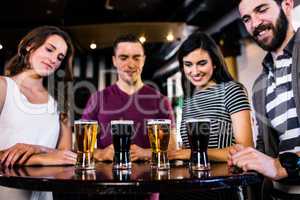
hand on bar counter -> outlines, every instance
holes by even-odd
[[[179,149],[175,150],[169,150],[168,152],[168,156],[169,160],[177,160],[175,159],[182,160],[186,160],[190,159],[191,150],[189,149]]]
[[[145,149],[138,146],[139,145],[132,144],[130,147],[130,155],[131,161],[144,160],[150,160],[151,158],[151,149]]]
[[[18,143],[5,150],[3,150],[1,155],[0,156],[0,160],[1,164],[7,167],[10,167],[16,164],[24,164],[32,155],[40,153],[44,153],[53,151],[53,149],[52,149],[38,145],[26,144],[20,143]]]
[[[95,149],[94,154],[95,159],[98,161],[113,161],[114,153],[114,149],[112,144],[103,149]]]
[[[15,165],[74,165],[76,161],[77,154],[68,150],[61,150],[53,149],[42,147],[38,145],[22,144],[17,144],[6,150],[2,151],[2,154],[0,154],[1,164],[7,167],[12,167]]]
[[[281,165],[278,159],[276,159],[266,155],[251,147],[244,147],[241,145],[234,145],[229,151],[228,161],[228,165],[231,166],[237,166],[241,168],[245,171],[254,170],[263,175],[274,180],[277,180],[283,178],[287,176],[287,174],[285,170]]]
[[[36,160],[33,164],[48,165],[75,165],[77,157],[77,154],[69,150],[62,150],[56,149],[51,152],[47,153],[43,153],[32,156],[32,158]]]

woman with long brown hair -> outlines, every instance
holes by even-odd
[[[17,53],[8,63],[6,69],[6,76],[0,76],[0,147],[1,153],[0,158],[1,164],[6,166],[39,164],[43,165],[60,164],[74,164],[77,155],[70,151],[71,147],[71,130],[68,118],[68,96],[67,89],[73,79],[72,74],[72,64],[74,49],[70,38],[67,33],[56,27],[52,26],[43,26],[35,29],[28,33],[21,41],[18,46]]]
[[[52,165],[75,164],[77,155],[71,151],[71,129],[68,116],[69,110],[69,100],[67,91],[72,82],[72,63],[74,51],[70,38],[67,33],[56,27],[52,26],[43,26],[35,29],[28,33],[21,41],[18,46],[17,53],[8,63],[6,69],[6,76],[0,76],[0,163],[7,167],[11,167],[15,165]],[[21,199],[23,200],[52,199],[52,194],[45,192],[32,192],[4,187],[0,187],[0,199]]]

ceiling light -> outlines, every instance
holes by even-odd
[[[114,8],[115,7],[111,5],[111,1],[110,0],[106,0],[105,4],[105,8],[108,10],[113,10]]]
[[[146,39],[144,36],[140,36],[142,37],[139,37],[140,42],[143,43],[147,40]]]
[[[167,33],[169,34],[166,36],[167,41],[171,41],[169,42],[174,41],[174,37],[173,33],[169,32],[171,33]]]
[[[97,48],[97,44],[93,42],[90,44],[90,49],[96,49]]]
[[[224,44],[224,40],[222,38],[219,42],[219,43],[222,47]]]
[[[4,49],[3,48],[3,45],[1,43],[0,45],[0,50]]]
[[[48,15],[50,15],[54,12],[52,10],[48,9],[47,8],[46,13]]]

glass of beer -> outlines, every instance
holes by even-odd
[[[149,119],[151,120],[147,120],[147,130],[149,138],[151,149],[152,154],[151,163],[151,167],[164,170],[165,169],[169,169],[170,167],[169,161],[167,155],[168,146],[170,137],[171,125],[171,120],[167,119]]]
[[[76,140],[77,158],[76,166],[75,164],[76,169],[93,169],[95,168],[94,157],[94,150],[96,142],[97,135],[98,129],[98,122],[93,120],[76,120],[74,123],[74,128]]]
[[[208,158],[207,151],[209,139],[210,129],[210,120],[208,119],[187,119],[186,122],[188,136],[191,149],[191,154],[190,163],[193,171],[194,170],[209,170],[210,168],[210,164]]]
[[[134,126],[133,128],[134,122],[130,120],[114,120],[112,121],[111,122],[111,130],[112,140],[114,148],[114,162],[113,169],[131,169],[130,150],[131,141],[131,137],[133,134]]]

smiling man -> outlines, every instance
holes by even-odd
[[[246,170],[255,170],[269,178],[276,180],[287,177],[292,178],[299,178],[299,165],[298,158],[300,154],[300,89],[299,69],[300,65],[300,31],[294,32],[292,25],[292,13],[294,4],[294,0],[241,0],[239,4],[239,12],[247,30],[257,44],[262,48],[268,52],[262,63],[263,67],[262,72],[255,82],[253,88],[253,101],[258,127],[257,150],[250,148],[237,147],[231,151],[229,163],[236,165]],[[274,181],[276,188],[288,193],[299,193],[299,188],[292,191],[291,187],[283,187]]]
[[[131,141],[131,147],[130,151],[131,161],[142,160],[149,160],[151,157],[151,152],[149,140],[146,129],[145,123],[147,119],[170,119],[174,122],[173,117],[173,113],[171,105],[167,98],[151,87],[143,83],[141,75],[145,62],[146,57],[142,43],[133,35],[125,35],[117,38],[113,45],[113,54],[112,58],[113,64],[117,71],[118,79],[116,83],[108,87],[103,90],[92,95],[87,104],[82,117],[84,119],[90,119],[97,120],[101,128],[100,134],[98,136],[98,148],[95,152],[95,158],[100,161],[105,160],[113,160],[113,156],[114,152],[110,130],[110,120],[134,120],[134,135]],[[175,137],[171,137],[170,148],[175,144],[173,138]]]

